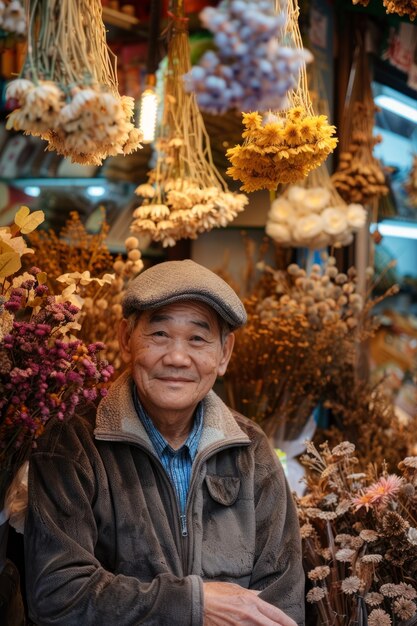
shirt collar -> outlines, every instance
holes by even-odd
[[[156,427],[153,422],[144,409],[140,401],[136,386],[133,384],[133,399],[136,411],[159,457],[167,450],[173,450],[169,444]],[[194,419],[193,426],[186,440],[181,448],[187,447],[191,459],[193,462],[197,453],[203,427],[203,419],[204,411],[202,401],[197,406]]]

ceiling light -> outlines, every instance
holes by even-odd
[[[376,105],[397,115],[405,118],[417,124],[417,108],[414,108],[392,97],[385,95],[379,95],[375,97],[374,101]]]
[[[391,237],[411,239],[417,239],[417,224],[405,222],[384,221],[377,224],[372,224],[371,229],[372,231],[377,230],[382,235],[387,237]]]
[[[139,128],[142,134],[142,142],[146,144],[154,141],[155,137],[159,98],[155,90],[156,78],[154,74],[147,75],[146,87],[141,96],[140,105]]]
[[[26,195],[33,197],[37,197],[39,196],[41,191],[39,186],[25,186],[23,190]]]
[[[103,196],[106,192],[106,188],[105,187],[101,185],[96,185],[98,186],[92,185],[94,186],[89,186],[87,189],[87,194],[91,197],[99,197]]]

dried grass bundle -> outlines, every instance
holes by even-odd
[[[408,179],[405,185],[405,188],[408,196],[407,201],[412,207],[417,208],[417,155],[414,155],[412,167],[409,174]]]
[[[365,48],[363,37],[359,37],[359,42],[356,48],[348,87],[342,126],[341,152],[338,167],[332,177],[333,184],[347,203],[359,203],[363,205],[377,204],[380,197],[388,194],[388,188],[385,181],[385,175],[378,160],[373,155],[373,146],[382,140],[373,134],[375,106],[371,88],[368,57]]]
[[[150,172],[147,184],[140,185],[135,192],[143,198],[142,205],[135,210],[131,231],[149,235],[155,241],[161,241],[164,246],[173,246],[180,238],[196,238],[198,234],[216,227],[225,226],[242,210],[248,201],[246,196],[229,192],[225,182],[214,165],[210,147],[210,140],[197,104],[195,94],[186,92],[183,78],[190,68],[190,51],[186,19],[181,14],[172,18],[171,30],[172,34],[168,49],[168,61],[165,76],[163,119],[157,143],[158,154],[155,168]]]

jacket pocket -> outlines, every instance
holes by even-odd
[[[208,490],[211,497],[216,502],[225,506],[231,506],[236,502],[240,488],[240,478],[236,477],[227,477],[212,475],[207,475],[205,479]]]

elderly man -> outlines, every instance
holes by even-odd
[[[25,535],[28,599],[32,619],[41,626],[133,626],[137,624],[176,626],[264,625],[291,626],[304,624],[304,577],[301,562],[300,539],[296,512],[281,466],[262,431],[252,421],[229,409],[211,389],[217,377],[225,373],[234,345],[233,331],[246,321],[245,309],[234,291],[219,277],[191,260],[162,263],[148,269],[131,282],[123,302],[124,317],[119,330],[120,352],[128,368],[114,383],[98,407],[95,424],[83,417],[49,427],[31,459],[29,508]]]

